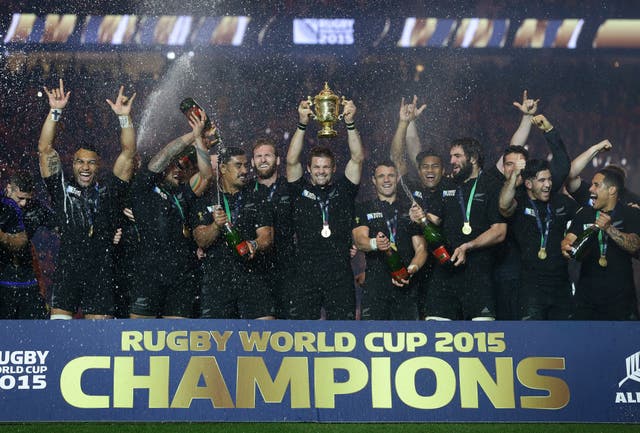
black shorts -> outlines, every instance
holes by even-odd
[[[418,306],[416,302],[416,290],[418,281],[413,281],[408,286],[400,287],[395,286],[391,281],[391,275],[387,272],[383,273],[369,270],[366,274],[365,282],[362,288],[361,315],[361,320],[416,320],[418,316]]]
[[[477,262],[472,265],[464,265],[464,268],[456,268],[453,272],[436,265],[433,275],[428,284],[428,297],[426,301],[426,316],[440,317],[455,320],[467,320],[478,317],[495,318],[495,300],[491,269],[485,265],[481,266]]]
[[[316,320],[321,318],[321,312],[324,308],[326,320],[354,320],[356,307],[354,278],[348,261],[344,264],[332,265],[325,263],[302,263],[298,266],[300,270],[287,286],[285,293],[281,294],[283,319],[302,320]]]
[[[129,310],[131,314],[155,317],[172,316],[190,318],[198,317],[197,305],[202,273],[199,268],[191,269],[176,275],[161,274],[157,269],[140,268],[134,278],[135,284],[131,291],[131,305]]]
[[[638,320],[637,302],[634,293],[622,294],[618,296],[613,296],[606,300],[596,300],[592,297],[581,294],[578,288],[575,298],[575,309],[574,320],[608,320],[615,321]]]
[[[549,281],[543,282],[533,276],[528,277],[525,275],[522,281],[520,292],[520,317],[517,319],[528,320],[568,320],[573,317],[574,309],[574,303],[572,294],[571,284],[568,280],[564,281],[559,280],[554,282]]]
[[[211,266],[205,270],[201,288],[201,317],[219,319],[256,319],[262,317],[273,316],[275,312],[274,303],[272,297],[271,286],[267,283],[265,275],[254,270],[239,271],[238,267],[226,266],[222,263],[208,265]]]
[[[92,256],[92,261],[81,258],[75,260],[71,257],[66,257],[59,261],[55,273],[52,288],[51,307],[74,313],[80,309],[84,314],[101,315],[113,315],[113,290],[112,265],[109,257],[100,257]]]

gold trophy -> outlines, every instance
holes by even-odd
[[[318,138],[336,137],[337,133],[332,127],[334,123],[343,118],[343,114],[339,114],[340,109],[340,105],[345,105],[345,96],[340,97],[333,93],[329,87],[327,82],[325,82],[323,90],[312,99],[309,95],[308,99],[310,106],[314,106],[314,114],[312,114],[312,118],[320,123],[323,127],[318,132]]]

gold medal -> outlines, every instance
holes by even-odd
[[[92,237],[94,233],[94,229],[93,225],[90,225],[88,233],[89,238],[90,237]]]
[[[472,233],[472,228],[469,222],[465,222],[463,225],[462,229],[462,233],[466,235],[468,235]]]
[[[598,263],[602,268],[607,267],[608,264],[606,256],[600,256],[599,261],[598,259]]]
[[[540,248],[537,255],[540,260],[545,260],[547,257],[547,253],[545,248]]]
[[[190,236],[190,231],[187,225],[185,224],[183,224],[182,232],[184,237],[187,238],[191,237]]]

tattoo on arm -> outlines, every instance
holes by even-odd
[[[50,173],[53,174],[57,173],[60,171],[61,165],[60,157],[56,151],[55,151],[47,157],[47,167]]]
[[[610,238],[618,245],[623,249],[633,255],[640,247],[640,236],[634,233],[624,233],[612,226],[611,226],[608,232]]]
[[[208,152],[198,147],[195,147],[197,154],[204,159],[204,160],[209,161],[210,157]]]
[[[176,156],[179,152],[183,150],[187,144],[183,141],[181,137],[179,137],[172,141],[156,154],[149,163],[148,168],[153,172],[158,173],[165,169],[168,165],[172,158]]]

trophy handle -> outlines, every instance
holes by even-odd
[[[313,100],[310,95],[309,97],[308,95],[307,100],[309,104],[309,108],[310,107],[314,105]],[[310,116],[313,120],[317,120],[317,118],[316,114],[312,112],[310,115]]]

